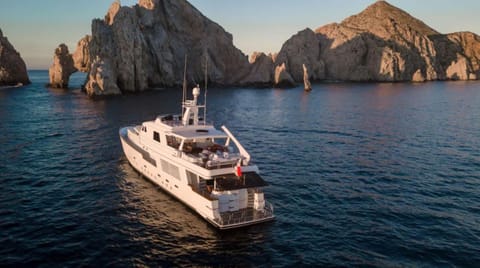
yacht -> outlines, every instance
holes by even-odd
[[[185,204],[218,229],[231,229],[274,220],[274,210],[272,205],[264,199],[264,188],[268,185],[259,174],[259,169],[251,160],[251,156],[229,130],[224,126],[219,129],[215,128],[213,124],[206,121],[206,88],[203,104],[199,104],[200,89],[198,85],[192,91],[193,99],[187,100],[185,86],[181,115],[160,115],[152,121],[143,122],[142,125],[124,127],[119,130],[120,138],[123,150],[130,164],[145,177]]]

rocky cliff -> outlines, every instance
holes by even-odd
[[[208,82],[226,86],[248,85],[289,87],[306,80],[367,81],[395,82],[400,81],[459,80],[476,79],[480,77],[480,37],[470,32],[441,34],[420,20],[384,1],[377,1],[360,13],[350,17],[339,23],[333,23],[319,28],[314,31],[308,28],[297,33],[284,43],[279,53],[272,55],[257,53],[252,55],[249,62],[246,56],[232,44],[232,36],[220,26],[207,18],[185,0],[141,0],[133,7],[122,7],[118,1],[113,3],[104,19],[97,19],[92,22],[92,35],[82,38],[72,56],[75,68],[89,73],[85,88],[89,95],[105,95],[142,91],[148,88],[181,86],[183,78],[184,57],[188,55],[188,67],[187,75],[189,83],[199,83],[204,80],[204,67],[207,60],[209,68]]]
[[[270,54],[269,56],[264,53],[260,52],[254,52],[250,57],[250,68],[249,74],[241,80],[242,85],[250,86],[263,87],[271,87],[272,83],[274,79],[273,73],[274,69],[274,56]]]
[[[93,61],[90,56],[90,46],[92,39],[91,35],[87,35],[79,41],[78,41],[76,50],[75,51],[72,56],[74,63],[74,67],[78,70],[82,72],[88,72],[90,69],[91,65]]]
[[[443,35],[404,11],[393,6],[384,1],[378,1],[362,12],[346,19],[340,23],[334,23],[318,28],[315,32],[309,29],[299,32],[284,44],[275,63],[275,67],[286,63],[286,71],[290,73],[296,82],[302,82],[302,64],[305,64],[314,80],[369,81],[393,82],[398,81],[462,80],[477,79],[480,74],[479,62],[480,50],[480,37],[472,33],[458,33]]]
[[[30,83],[27,72],[25,63],[19,54],[8,40],[5,36],[4,38],[2,31],[0,29],[0,86],[14,86],[20,84],[26,85]]]
[[[78,70],[74,67],[74,62],[72,56],[69,52],[68,48],[65,44],[61,44],[58,48],[55,49],[54,59],[52,65],[49,69],[49,77],[50,81],[49,86],[55,88],[68,88],[69,79],[71,74]]]
[[[91,95],[100,95],[119,94],[123,92],[131,92],[142,91],[148,88],[180,86],[183,82],[184,58],[188,54],[188,67],[187,76],[190,83],[199,83],[204,80],[204,71],[205,61],[208,61],[208,78],[210,82],[221,85],[237,85],[249,72],[248,58],[238,49],[234,46],[232,36],[220,26],[207,18],[185,0],[140,0],[138,4],[132,7],[121,6],[118,1],[113,3],[104,19],[97,19],[92,22],[92,35],[81,40],[73,57],[77,69],[89,72],[86,88],[87,93]]]

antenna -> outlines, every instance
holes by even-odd
[[[187,73],[186,75],[187,69],[187,62],[188,56],[189,55],[185,54],[184,75],[183,84],[183,89],[182,106],[182,116],[185,111],[186,94],[187,88],[187,83],[186,78],[187,80]]]
[[[207,98],[208,74],[208,51],[206,48],[205,53],[205,84],[204,101],[204,125],[208,124],[206,122],[207,102]]]

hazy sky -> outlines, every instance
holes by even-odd
[[[189,1],[207,16],[221,25],[229,32],[233,34],[235,45],[248,55],[254,51],[275,52],[279,50],[281,46],[290,36],[307,27],[314,29],[331,22],[340,22],[345,18],[361,11],[376,0],[218,0],[191,0]],[[103,18],[113,0],[0,0],[0,28],[21,54],[25,60],[29,69],[47,69],[51,63],[54,49],[61,43],[66,43],[73,52],[79,39],[90,32],[90,26],[92,18]],[[477,14],[480,9],[480,1],[476,0],[389,0],[391,4],[403,9],[442,33],[446,33],[465,30],[480,33],[480,18]],[[121,0],[122,5],[134,5],[138,0]]]

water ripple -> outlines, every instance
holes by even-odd
[[[270,185],[266,190],[266,198],[274,204],[277,217],[276,222],[220,233],[186,207],[135,172],[123,156],[117,134],[119,127],[179,109],[173,99],[181,100],[180,92],[167,90],[92,102],[76,89],[68,91],[47,90],[43,86],[48,76],[46,72],[33,72],[33,84],[23,89],[1,91],[0,96],[0,192],[0,262],[6,266],[256,266],[370,266],[374,267],[449,266],[471,267],[479,263],[480,239],[480,122],[480,94],[477,83],[429,83],[420,85],[396,84],[354,84],[318,85],[306,96],[302,90],[250,89],[210,90],[209,115],[218,125],[226,124],[249,150]],[[83,77],[74,77],[74,83],[81,84]]]

